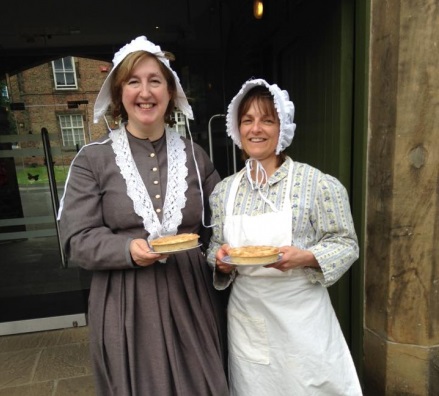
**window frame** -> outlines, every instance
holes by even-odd
[[[186,128],[186,116],[180,111],[175,109],[174,113],[174,117],[175,123],[174,128],[181,136],[186,137],[187,137]]]
[[[73,56],[68,56],[54,60],[51,62],[54,82],[54,86],[56,90],[74,90],[78,89],[78,83],[76,69],[75,60]],[[65,85],[58,84],[57,77],[59,73],[63,73],[64,80],[66,83],[66,74],[73,74],[74,85],[65,84]],[[72,69],[66,68],[64,59],[71,58]],[[62,62],[62,68],[58,69],[54,63],[61,60]]]
[[[76,146],[78,143],[80,148],[81,147],[86,144],[86,134],[83,114],[58,114],[57,116],[60,129],[61,133],[62,143],[63,147],[67,147]],[[81,120],[81,126],[79,127],[74,125],[73,119],[74,117]],[[70,134],[70,140],[74,143],[70,144],[66,144],[66,139],[65,135],[68,131]],[[62,119],[69,118],[69,126],[63,126]],[[81,130],[82,136],[82,141],[78,138],[79,134],[75,134],[75,130]]]

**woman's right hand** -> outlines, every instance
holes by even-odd
[[[225,264],[222,260],[224,257],[228,255],[228,251],[230,247],[228,244],[223,244],[218,250],[216,254],[216,269],[221,272],[227,274],[232,272],[236,267],[235,265]]]
[[[158,253],[151,252],[151,250],[146,240],[142,239],[133,239],[130,244],[130,253],[133,261],[138,265],[144,267],[148,266],[155,263],[157,261],[168,257],[169,256]]]

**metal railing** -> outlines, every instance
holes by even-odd
[[[54,164],[51,151],[49,134],[46,128],[43,127],[41,130],[41,135],[43,144],[45,159],[48,175],[49,184],[51,201],[53,210],[55,223],[57,239],[60,251],[62,268],[67,268],[68,266],[64,253],[60,238],[59,225],[57,219],[58,215],[59,201],[57,190],[55,174],[54,169]]]

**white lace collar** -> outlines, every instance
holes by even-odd
[[[186,180],[188,169],[186,163],[187,155],[186,157],[185,145],[179,134],[170,128],[166,128],[166,134],[168,169],[166,195],[163,210],[162,224],[159,220],[146,187],[143,182],[136,165],[131,152],[125,127],[121,126],[118,130],[114,130],[109,133],[112,140],[112,147],[116,156],[116,162],[127,185],[127,194],[133,201],[135,213],[143,219],[144,228],[151,234],[148,239],[152,239],[165,235],[176,235],[178,226],[182,223],[182,210],[186,204],[186,198],[185,194],[188,187]]]

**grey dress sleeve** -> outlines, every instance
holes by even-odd
[[[111,147],[100,145],[93,146],[85,146],[77,155],[71,165],[60,212],[59,223],[62,244],[68,260],[86,269],[93,270],[100,270],[134,268],[127,247],[133,237],[119,232],[106,223],[106,213],[116,212],[123,217],[123,202],[118,202],[116,191],[122,187],[118,185],[117,180],[112,180],[112,174],[113,161]],[[110,202],[111,196],[115,202]]]

